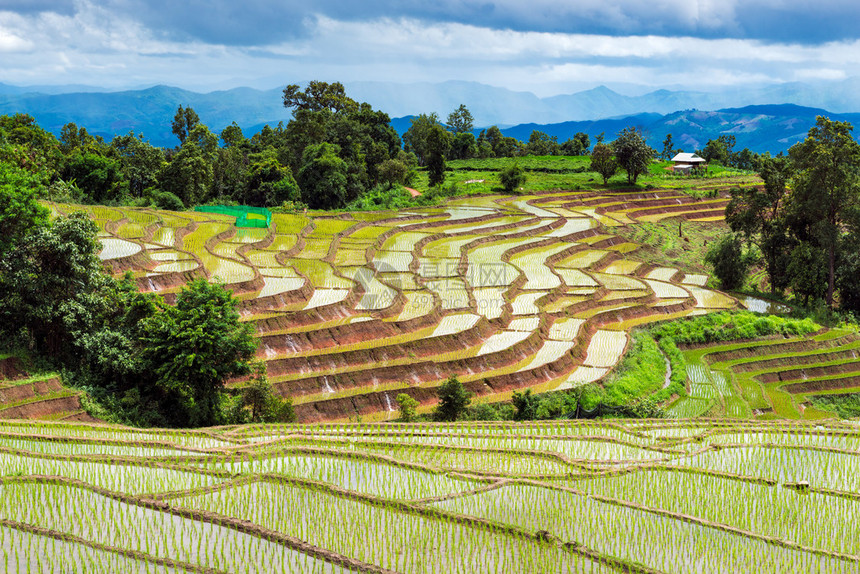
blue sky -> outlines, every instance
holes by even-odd
[[[399,82],[471,80],[547,96],[606,84],[634,91],[662,87],[711,90],[779,82],[837,80],[860,75],[860,2],[843,0],[696,0],[584,0],[561,2],[549,0],[399,0],[303,1],[227,0],[0,0],[0,82],[22,85],[76,83],[118,88],[165,84],[200,90],[247,86],[270,88],[312,79],[351,82],[366,80]]]

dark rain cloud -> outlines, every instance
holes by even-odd
[[[191,40],[239,46],[264,46],[303,37],[312,32],[314,18],[318,16],[350,21],[409,18],[434,23],[449,22],[501,29],[588,34],[686,36],[705,38],[732,38],[807,44],[853,39],[859,36],[856,24],[860,17],[860,3],[853,0],[665,0],[654,2],[635,0],[579,0],[575,2],[554,0],[419,0],[89,0],[94,4],[139,21],[159,35],[177,40]],[[76,4],[71,0],[0,0],[0,9],[28,13],[50,10],[68,14]]]

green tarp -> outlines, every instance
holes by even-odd
[[[235,227],[256,228],[268,228],[271,223],[272,215],[268,209],[249,206],[196,206],[193,211],[201,212],[222,214],[236,217]]]

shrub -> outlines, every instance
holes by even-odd
[[[399,393],[396,398],[400,412],[400,420],[403,422],[411,422],[415,420],[417,407],[419,406],[419,402],[406,393]]]
[[[705,261],[713,267],[714,273],[718,279],[723,290],[735,290],[742,287],[752,262],[752,258],[744,251],[742,242],[736,235],[730,234],[724,236],[710,247],[705,257]]]
[[[521,393],[516,391],[513,393],[512,402],[516,409],[515,420],[521,421],[526,420],[535,420],[537,408],[539,402],[536,396],[533,396],[531,389],[527,389]]]
[[[464,412],[471,402],[472,393],[468,392],[456,376],[452,376],[438,388],[439,403],[434,413],[434,419],[438,421],[456,421]]]
[[[504,189],[510,193],[523,186],[526,182],[527,178],[523,169],[516,161],[513,164],[503,169],[499,174],[500,182]]]

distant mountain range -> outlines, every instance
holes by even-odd
[[[644,129],[652,146],[658,147],[667,133],[672,133],[676,146],[691,151],[723,133],[735,134],[739,148],[748,147],[755,151],[781,152],[804,137],[818,114],[860,122],[860,91],[860,81],[856,78],[828,84],[826,89],[799,83],[717,93],[659,90],[637,96],[625,96],[603,86],[574,94],[541,98],[529,92],[518,92],[471,82],[446,82],[435,84],[404,84],[360,82],[347,85],[347,93],[354,99],[367,102],[391,115],[393,127],[402,133],[409,127],[410,116],[436,111],[443,119],[461,103],[470,108],[477,126],[499,125],[506,134],[526,141],[534,128],[558,137],[561,142],[579,130],[594,136],[604,131],[608,141],[629,124]],[[201,94],[168,86],[113,92],[90,86],[42,86],[20,87],[0,84],[0,115],[21,112],[35,116],[40,125],[58,135],[63,125],[71,121],[106,139],[135,130],[156,145],[171,147],[178,143],[169,126],[178,105],[193,107],[204,123],[217,133],[235,120],[249,137],[267,125],[290,120],[290,111],[282,107],[282,89],[262,90],[243,88]]]

